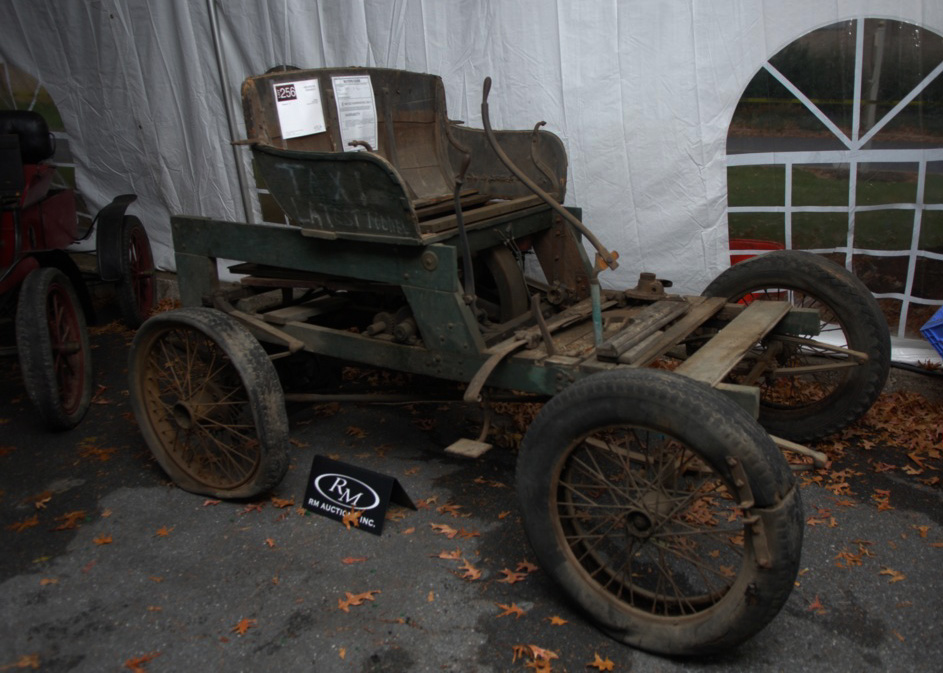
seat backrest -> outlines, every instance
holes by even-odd
[[[405,182],[412,201],[451,195],[453,186],[447,143],[445,95],[441,79],[434,75],[389,69],[357,68],[299,69],[283,69],[247,79],[242,90],[245,120],[249,141],[280,149],[313,152],[343,152],[357,149],[344,144],[352,140],[367,141],[367,130],[358,128],[358,123],[371,112],[376,118],[376,132],[371,149],[391,163]],[[302,89],[311,90],[311,81],[317,81],[324,129],[305,134],[304,123],[295,114],[303,114]],[[367,98],[352,99],[346,94],[365,77],[372,95],[373,110],[363,114]]]
[[[36,164],[51,157],[55,152],[55,138],[50,133],[45,119],[38,112],[26,110],[0,110],[0,135],[18,135],[21,160],[23,164]]]

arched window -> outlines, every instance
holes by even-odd
[[[943,37],[916,25],[883,19],[861,18],[837,23],[806,34],[774,55],[749,83],[734,113],[727,140],[730,245],[748,253],[771,247],[811,250],[835,259],[862,279],[878,299],[896,337],[919,337],[919,328],[943,303]]]

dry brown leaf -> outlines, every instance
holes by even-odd
[[[342,563],[346,565],[350,565],[360,563],[367,561],[367,557],[347,557],[342,559]]]
[[[552,625],[557,626],[561,626],[567,624],[569,621],[555,615],[547,619]]]
[[[827,611],[822,603],[818,594],[817,594],[814,599],[807,608],[808,611],[814,612],[817,614],[822,615],[827,613]]]
[[[55,521],[60,521],[63,522],[52,530],[56,531],[68,530],[77,528],[82,520],[86,519],[87,515],[84,510],[76,510],[55,518]]]
[[[217,505],[221,503],[221,500],[215,499],[205,499],[202,504],[203,507],[212,506]]]
[[[342,522],[348,531],[353,527],[359,527],[361,518],[363,511],[361,510],[351,510],[343,515]]]
[[[129,669],[134,673],[144,673],[146,669],[144,667],[146,663],[161,655],[161,652],[151,652],[151,653],[126,660],[124,666]]]
[[[507,568],[500,571],[505,576],[501,579],[497,580],[498,582],[512,584],[525,580],[528,574],[524,573],[514,572]]]
[[[498,618],[513,615],[519,619],[526,612],[514,603],[509,605],[497,603],[495,604],[503,611],[497,615]]]
[[[265,539],[265,544],[270,548],[274,548],[276,545],[276,541],[272,538],[270,537]]]
[[[240,636],[244,635],[250,628],[254,628],[257,624],[257,620],[253,619],[243,618],[235,626],[230,629],[230,632],[236,633]]]
[[[381,590],[371,590],[358,594],[353,594],[349,592],[345,592],[345,599],[338,599],[338,609],[348,613],[351,606],[358,606],[362,605],[364,601],[374,601],[374,594],[380,594]]]
[[[594,661],[585,665],[588,668],[595,668],[601,671],[614,671],[614,663],[609,658],[603,659],[600,657],[598,653],[594,653]]]
[[[33,515],[33,516],[23,520],[23,521],[13,523],[6,526],[7,529],[16,532],[21,532],[27,529],[38,525],[39,522],[38,515]]]
[[[160,537],[165,537],[169,536],[171,532],[175,529],[175,526],[167,527],[168,526],[163,526],[155,532],[155,536]]]
[[[295,502],[294,498],[289,499],[285,499],[279,498],[273,496],[271,499],[273,506],[277,508],[282,509],[294,506]]]
[[[98,545],[112,544],[113,540],[112,536],[103,534],[100,534],[99,536],[93,539],[93,542]]]
[[[455,538],[459,533],[459,531],[445,524],[429,524],[435,533],[442,534],[451,539]]]
[[[442,551],[435,555],[430,555],[436,558],[447,560],[458,560],[462,558],[462,551],[457,548],[452,551]]]
[[[879,573],[881,575],[885,575],[890,576],[888,583],[894,583],[902,581],[906,579],[906,576],[902,572],[894,570],[884,565]]]
[[[532,573],[538,570],[539,567],[525,559],[517,563],[516,569],[517,571],[527,573]]]
[[[464,571],[460,576],[463,579],[471,581],[479,580],[482,574],[480,570],[475,567],[467,560],[463,558],[464,564],[459,568]]]

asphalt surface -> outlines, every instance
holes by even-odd
[[[840,493],[826,472],[817,484],[806,474],[802,493],[807,521],[800,576],[784,609],[768,628],[734,651],[707,659],[669,659],[634,650],[607,638],[571,607],[542,572],[519,564],[534,561],[521,527],[514,491],[514,450],[495,449],[476,461],[447,456],[442,447],[478,430],[461,406],[291,406],[292,465],[285,479],[270,496],[247,502],[212,502],[174,487],[149,455],[130,414],[125,383],[128,334],[109,326],[92,335],[98,393],[86,420],[71,432],[50,434],[37,424],[25,397],[14,360],[0,360],[0,671],[36,668],[45,671],[404,671],[515,671],[532,662],[522,644],[556,652],[552,671],[586,671],[597,655],[618,671],[943,671],[943,511],[941,490],[899,470],[874,472],[874,460],[906,462],[907,443],[849,450],[831,470],[849,470]],[[329,456],[397,478],[420,510],[394,508],[379,537],[299,509],[314,455]],[[895,371],[894,386],[943,398],[943,380]],[[505,569],[522,573],[522,580],[507,584]],[[451,539],[434,528],[443,524],[458,532]],[[470,567],[482,573],[478,579],[462,578]],[[500,616],[512,604],[524,614]],[[923,478],[943,466],[927,463]],[[439,558],[441,552],[455,552],[456,560]]]

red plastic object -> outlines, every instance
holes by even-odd
[[[755,239],[734,238],[729,240],[729,247],[731,251],[731,264],[736,264],[754,256],[753,254],[733,254],[733,250],[779,250],[784,249],[784,244],[774,241]]]

